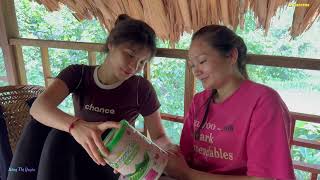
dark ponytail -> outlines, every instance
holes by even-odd
[[[132,18],[126,14],[120,14],[117,18],[114,24],[115,24],[116,27],[119,23],[120,23],[127,20],[132,20]]]
[[[194,137],[197,140],[201,139],[200,138],[200,131],[203,127],[207,121],[209,111],[211,102],[213,101],[215,96],[216,96],[217,92],[216,88],[215,90],[214,88],[211,92],[211,94],[207,100],[205,106],[206,104],[206,108],[205,113],[203,117],[200,125],[196,131],[195,130]]]

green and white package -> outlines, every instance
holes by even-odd
[[[122,176],[121,179],[128,180],[157,180],[161,175],[166,165],[168,160],[167,153],[164,151],[149,139],[144,136],[126,121],[120,121],[121,127],[118,129],[112,129],[111,131],[104,140],[104,144],[111,153],[106,157],[104,157],[107,161],[109,165],[119,171]]]

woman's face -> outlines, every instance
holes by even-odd
[[[121,44],[116,46],[110,45],[108,46],[109,50],[109,59],[111,64],[112,70],[114,74],[118,80],[124,80],[129,78],[142,70],[145,64],[151,57],[151,53],[150,49],[137,45],[135,45],[132,43],[123,43]]]
[[[188,54],[189,58],[188,64],[191,66],[194,76],[202,82],[202,84],[205,89],[219,89],[232,75],[234,71],[233,70],[234,58],[225,57],[220,54],[217,50],[213,48],[205,41],[200,38],[197,38],[192,41]]]

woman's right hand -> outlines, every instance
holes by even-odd
[[[86,151],[93,160],[94,161],[99,165],[106,165],[106,163],[102,156],[100,154],[98,150],[106,156],[108,156],[109,152],[107,148],[105,147],[101,138],[102,133],[106,130],[112,128],[119,128],[120,126],[118,122],[106,121],[108,122],[89,122],[81,120],[75,122],[74,129],[73,127],[70,131],[71,134],[74,138]]]

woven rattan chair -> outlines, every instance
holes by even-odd
[[[21,85],[19,86],[10,86],[0,87],[0,101],[1,109],[3,113],[4,120],[5,120],[8,132],[8,136],[12,152],[16,151],[15,150],[16,144],[20,136],[24,126],[29,119],[30,121],[29,107],[26,101],[34,97],[37,97],[45,88],[40,86],[26,85]]]

